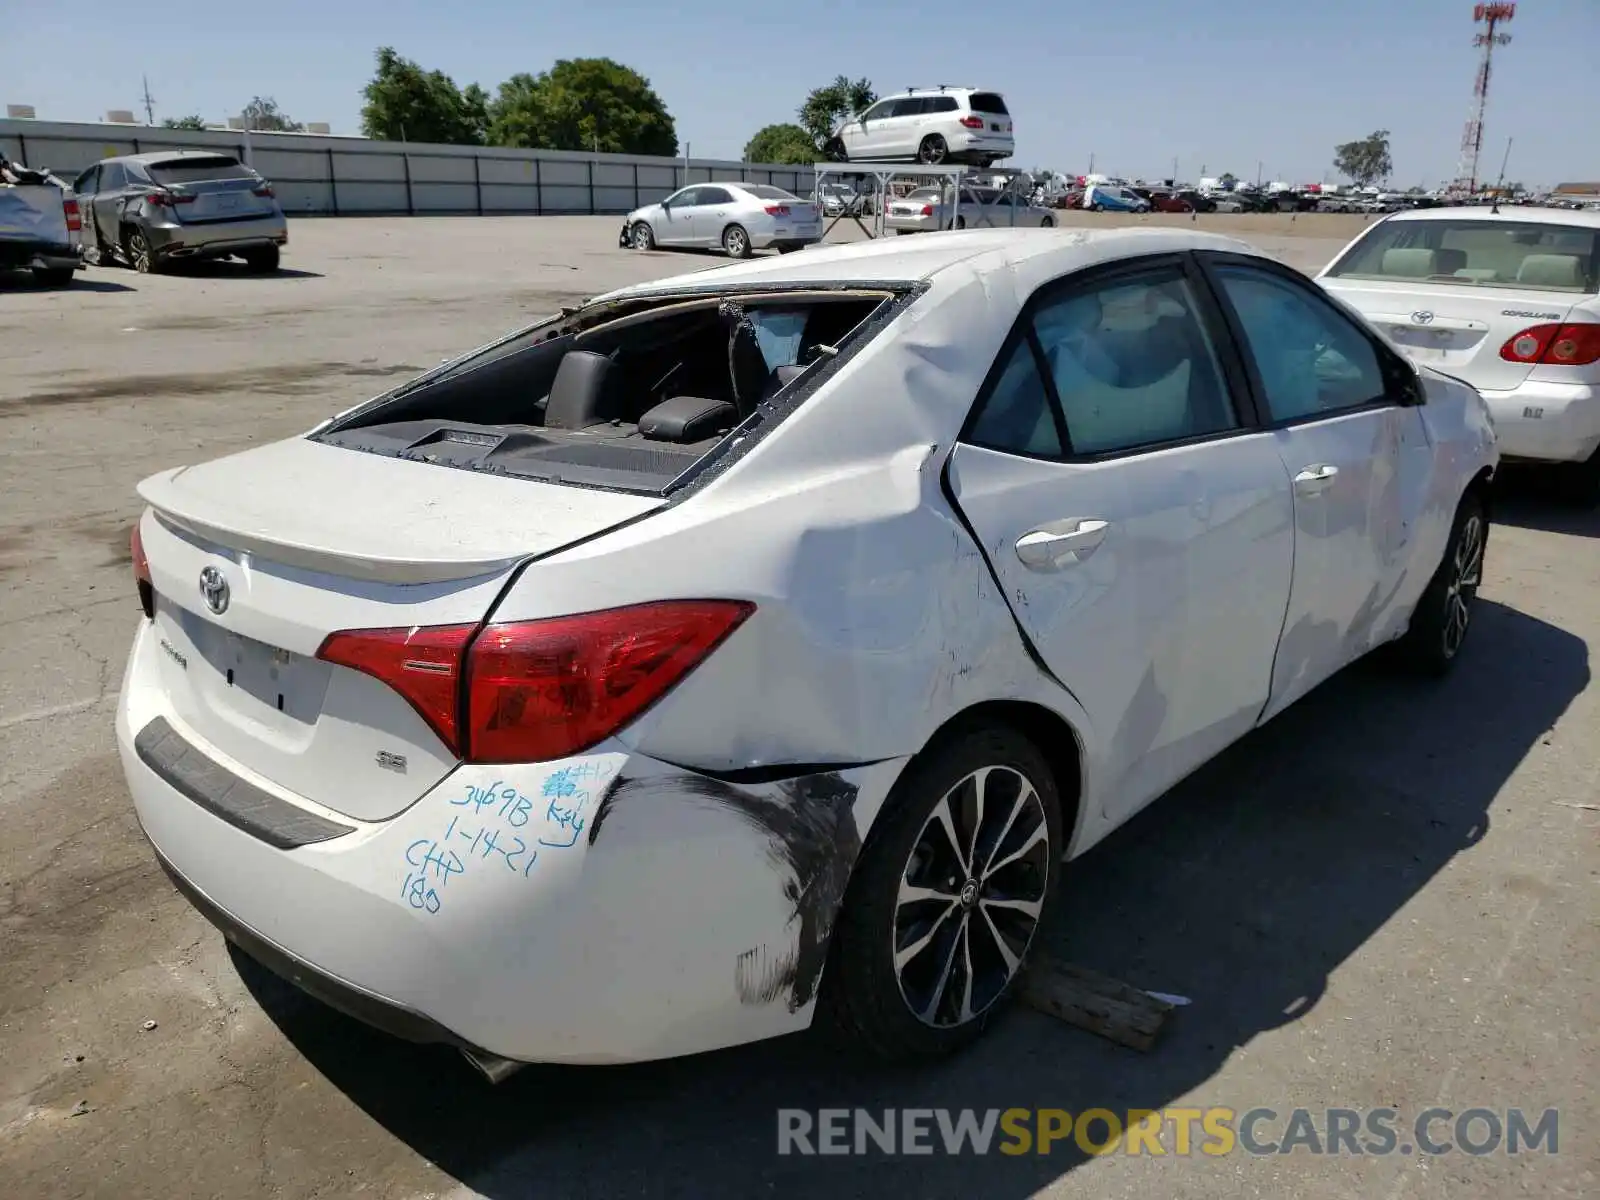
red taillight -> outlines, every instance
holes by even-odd
[[[765,207],[765,211],[768,215],[777,216],[789,215],[790,209],[788,205],[770,205]]]
[[[68,232],[81,232],[82,228],[81,216],[78,203],[74,198],[64,198],[63,207]]]
[[[148,560],[143,545],[138,522],[135,522],[130,535],[130,552],[136,587],[141,607],[147,619],[153,619],[155,606],[153,585]]]
[[[933,205],[926,204],[921,207],[921,216],[928,217],[933,215]]]
[[[566,617],[486,626],[462,625],[343,631],[330,634],[317,653],[320,659],[363,672],[389,685],[405,697],[453,753],[473,763],[541,762],[578,753],[617,731],[649,707],[731,634],[754,610],[752,603],[727,601],[669,601]]]
[[[146,199],[153,205],[159,207],[174,207],[178,205],[192,203],[195,199],[195,195],[178,194],[167,192],[151,192]]]
[[[264,183],[252,190],[255,196],[266,198],[272,198],[276,195],[271,184]]]
[[[559,758],[582,751],[622,728],[656,701],[730,635],[754,610],[752,603],[729,601],[669,601],[532,622],[487,626],[473,644],[467,671],[468,759],[479,763],[530,762]]]
[[[968,116],[960,119],[960,124],[964,127],[970,129],[982,129],[986,123],[982,118],[975,116]]]
[[[1537,365],[1584,366],[1600,361],[1600,324],[1544,324],[1527,328],[1512,337],[1501,348],[1500,357],[1506,361]]]
[[[400,693],[454,753],[460,753],[459,716],[463,654],[479,626],[473,624],[358,630],[330,633],[316,653],[320,659],[371,675]]]

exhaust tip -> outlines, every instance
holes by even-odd
[[[463,1048],[461,1052],[464,1058],[491,1084],[499,1084],[526,1066],[526,1063],[501,1057],[481,1050]]]

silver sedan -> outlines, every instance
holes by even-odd
[[[771,185],[721,181],[682,188],[659,203],[639,208],[627,215],[618,244],[643,251],[657,247],[720,248],[733,258],[748,258],[753,250],[772,248],[784,253],[818,242],[822,235],[820,215],[816,205]]]
[[[885,213],[885,227],[900,233],[925,232],[953,228],[1051,227],[1057,222],[1051,210],[1031,204],[1026,197],[985,188],[969,188],[962,191],[957,204],[952,190],[930,187],[919,189],[890,203]]]

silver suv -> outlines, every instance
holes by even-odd
[[[985,167],[1014,154],[1013,122],[1001,94],[963,87],[941,87],[933,89],[913,89],[880,99],[864,111],[837,124],[828,148],[834,157],[851,162],[915,162],[930,165],[964,163]]]
[[[104,159],[75,179],[73,188],[82,212],[84,242],[103,265],[115,257],[141,273],[157,271],[174,259],[238,257],[255,271],[277,271],[281,249],[288,237],[286,221],[270,183],[230,154],[211,151],[164,151]]]

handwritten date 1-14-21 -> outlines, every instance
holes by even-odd
[[[507,872],[526,878],[538,860],[540,849],[561,850],[575,845],[587,822],[583,811],[592,799],[591,787],[607,781],[616,769],[606,764],[582,763],[556,770],[545,780],[539,802],[499,780],[485,787],[470,785],[449,804],[454,808],[471,811],[454,813],[441,838],[419,838],[408,845],[404,856],[409,869],[402,884],[401,899],[412,908],[432,915],[442,909],[443,895],[452,877],[465,874],[473,862],[498,860]],[[536,833],[527,827],[542,817]]]

